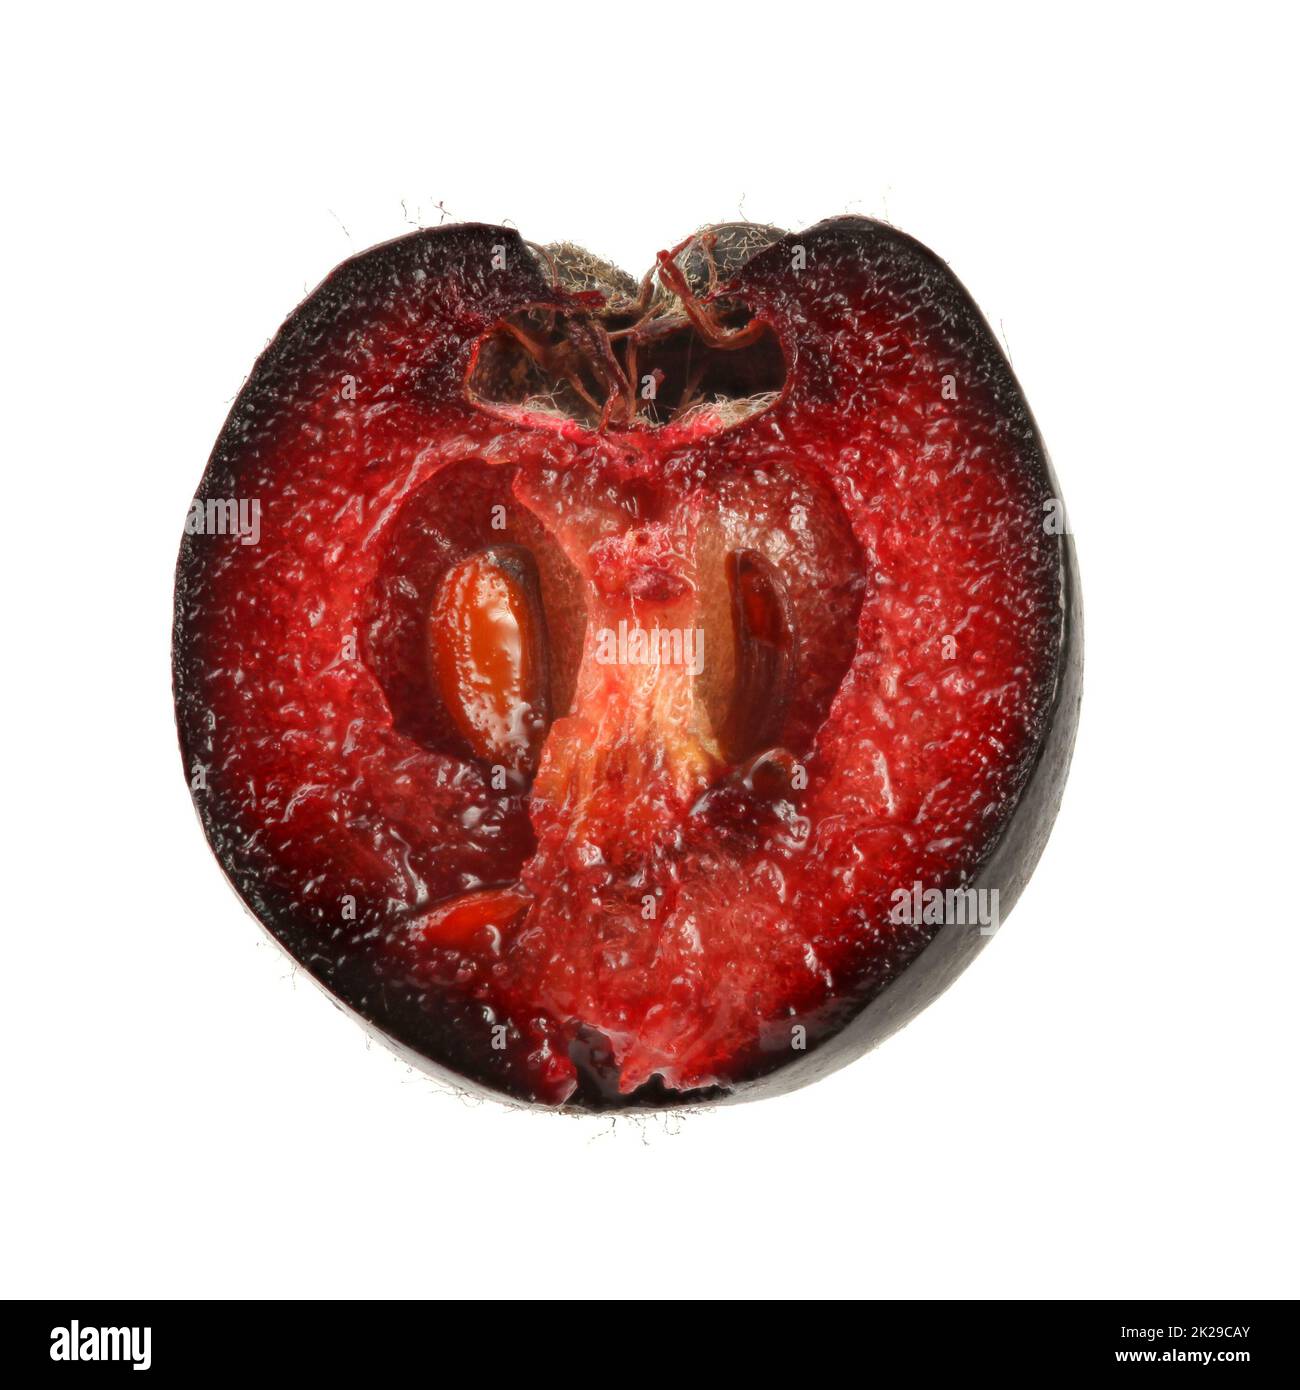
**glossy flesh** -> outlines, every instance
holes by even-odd
[[[890,920],[896,889],[977,883],[992,863],[1017,887],[1040,850],[1067,765],[1076,657],[1067,612],[1071,551],[1043,522],[1055,488],[1031,418],[988,329],[945,267],[907,237],[862,219],[842,219],[778,241],[744,265],[729,291],[777,334],[787,361],[786,390],[771,408],[727,429],[698,414],[675,426],[598,430],[528,411],[487,409],[465,393],[477,342],[524,305],[568,303],[512,232],[468,226],[415,234],[350,261],[303,305],[259,363],[219,441],[199,496],[260,499],[263,535],[255,547],[221,534],[186,537],[177,574],[176,701],[186,770],[206,769],[196,799],[212,844],[238,889],[275,935],[343,1001],[424,1060],[514,1099],[591,1107],[689,1102],[778,1087],[851,1035],[863,1047],[888,1028],[860,1027],[906,972],[919,981],[939,956],[967,958],[981,942],[964,929]],[[496,546],[529,555],[545,629],[546,727],[526,756],[501,756],[466,732],[428,624],[452,574]],[[606,660],[601,636],[632,630],[705,634],[703,668]],[[1029,829],[1015,815],[1052,734],[1058,751]]]

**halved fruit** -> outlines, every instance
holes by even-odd
[[[1078,586],[1055,481],[1026,403],[987,325],[945,265],[907,236],[866,219],[840,218],[795,234],[728,224],[689,237],[639,283],[572,247],[532,248],[507,228],[456,226],[406,236],[344,264],[296,312],[258,363],[219,440],[198,495],[208,511],[256,499],[261,535],[187,534],[178,563],[174,659],[177,715],[186,772],[214,851],[250,907],[304,966],[373,1028],[462,1083],[530,1103],[598,1109],[751,1098],[805,1083],[859,1054],[935,996],[988,940],[986,917],[1003,921],[1042,850],[1064,783],[1075,727],[1082,662]]]

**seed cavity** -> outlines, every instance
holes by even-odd
[[[546,628],[535,563],[522,547],[502,546],[481,550],[448,570],[437,589],[430,618],[430,644],[439,695],[452,721],[476,757],[531,776],[550,720]]]
[[[727,558],[727,576],[731,599],[735,657],[734,685],[729,711],[720,732],[720,741],[727,759],[734,764],[778,741],[790,699],[793,663],[793,630],[789,604],[783,583],[773,566],[754,550],[732,551]]]

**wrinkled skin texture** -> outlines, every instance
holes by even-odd
[[[175,681],[184,764],[210,841],[236,888],[275,936],[344,1003],[433,1066],[514,1100],[591,1108],[688,1102],[761,1092],[763,1081],[831,1041],[948,928],[891,921],[895,889],[973,884],[1006,833],[1059,704],[1066,626],[1067,542],[1043,527],[1054,486],[1029,413],[989,330],[946,268],[910,238],[864,219],[840,219],[779,240],[743,264],[727,292],[777,333],[788,366],[785,391],[769,409],[727,428],[705,414],[660,427],[600,428],[475,401],[465,389],[480,339],[523,306],[573,307],[513,232],[469,225],[416,233],[342,265],[291,319],[258,364],[223,431],[198,496],[260,500],[260,543],[209,533],[185,537],[176,586]],[[505,779],[456,739],[430,678],[427,619],[441,576],[471,553],[504,543],[535,557],[553,667],[552,708],[536,767]],[[789,694],[768,734],[779,752],[758,773],[725,744],[722,714],[740,664],[727,625],[727,555],[749,551],[778,574],[789,616]],[[601,662],[596,638],[620,624],[705,631],[705,671]],[[505,893],[453,921],[439,910],[486,887]]]

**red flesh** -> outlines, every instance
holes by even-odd
[[[443,1062],[512,1096],[560,1104],[574,1094],[582,1064],[625,1097],[656,1076],[667,1091],[734,1086],[787,1060],[796,1024],[815,1046],[910,961],[932,930],[888,921],[893,889],[969,882],[996,842],[1039,746],[1053,692],[1062,624],[1060,544],[1041,525],[1049,486],[1031,443],[1032,427],[927,259],[832,222],[779,243],[750,262],[731,291],[781,337],[790,376],[774,407],[727,430],[700,416],[678,426],[605,430],[480,406],[464,390],[476,343],[506,315],[535,302],[564,303],[517,240],[497,229],[457,228],[398,255],[383,247],[270,350],[215,454],[202,495],[260,498],[261,543],[194,536],[178,593],[178,705],[187,764],[204,763],[209,791],[197,793],[214,844],[244,895],[309,964],[385,1027],[378,998],[389,984],[447,1023]],[[503,784],[441,706],[424,629],[447,571],[492,545],[521,546],[535,557],[550,635],[551,723],[531,787],[521,757]],[[598,629],[708,626],[716,647],[729,556],[750,551],[777,574],[789,622],[760,580],[747,587],[750,621],[789,670],[787,703],[759,738],[788,750],[774,762],[712,722],[688,671],[601,664],[593,650]],[[792,244],[805,247],[806,269],[790,270]],[[457,895],[488,888],[495,894],[457,907]],[[490,269],[507,238],[506,270]]]

